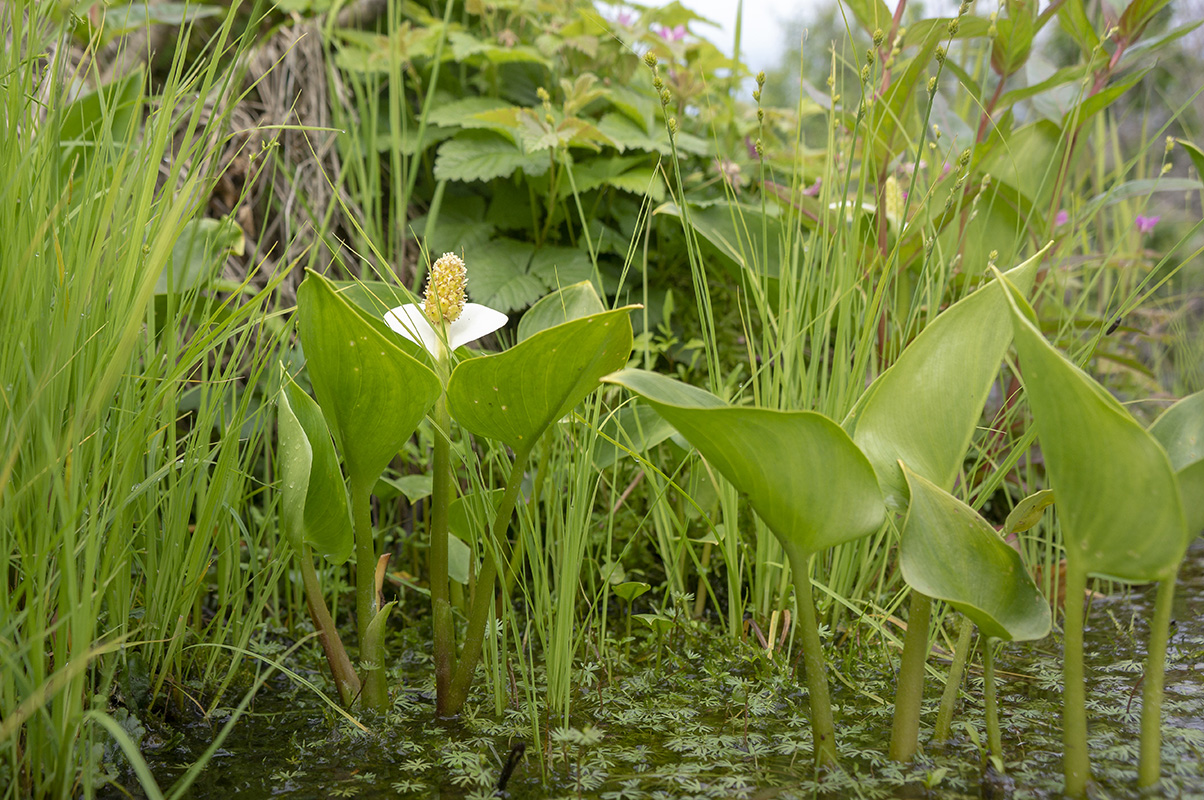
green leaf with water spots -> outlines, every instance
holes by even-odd
[[[906,504],[907,484],[899,467],[900,460],[920,475],[947,491],[951,490],[1012,336],[1008,308],[1003,295],[995,285],[987,284],[938,315],[903,352],[893,366],[877,378],[843,424],[874,467],[888,504],[901,510]],[[1032,285],[1038,265],[1049,246],[1007,273],[1010,280],[1027,291]]]
[[[326,278],[311,271],[297,292],[299,328],[311,381],[321,409],[343,454],[350,481],[372,487],[389,461],[396,455],[439,396],[442,387],[434,372],[404,352],[394,341],[344,299]]]
[[[346,491],[333,443],[320,408],[291,378],[286,378],[278,403],[279,468],[281,479],[281,525],[289,542],[299,554],[303,552],[303,543],[336,565],[343,563],[350,557],[353,538]]]
[[[807,555],[876,532],[884,522],[885,508],[872,466],[842,428],[822,414],[808,411],[783,411],[728,406],[709,392],[651,372],[629,369],[607,376],[604,381],[623,386],[642,397],[686,438],[708,462],[749,499],[754,509],[785,547]]]
[[[978,513],[941,488],[910,470],[904,464],[903,472],[908,482],[911,499],[901,538],[899,559],[904,578],[910,586],[928,596],[946,601],[974,621],[985,635],[1006,640],[1030,640],[1043,638],[1050,630],[1050,606],[1035,585],[1018,553],[1006,543]]]
[[[1025,391],[1032,410],[1050,484],[1054,492],[1068,559],[1088,574],[1134,582],[1162,580],[1173,576],[1189,542],[1176,476],[1164,449],[1107,391],[1050,345],[1037,328],[1033,311],[1014,286],[1004,279]]]
[[[1165,449],[1178,479],[1189,535],[1194,535],[1204,531],[1204,390],[1180,400],[1165,411],[1150,428],[1150,432]]]
[[[452,373],[448,386],[448,401],[451,414],[465,429],[476,435],[501,441],[516,451],[529,450],[548,427],[570,411],[598,386],[599,379],[625,365],[630,355],[633,335],[629,312],[635,305],[573,320],[538,332],[503,353],[470,359],[460,363]]]

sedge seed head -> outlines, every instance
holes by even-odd
[[[462,313],[465,305],[467,280],[465,261],[454,253],[444,253],[432,266],[424,299],[423,308],[424,313],[431,322],[437,325],[456,321]]]

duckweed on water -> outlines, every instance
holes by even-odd
[[[544,695],[542,669],[535,672],[536,687],[516,676],[517,700],[497,719],[483,694],[457,720],[433,724],[434,686],[421,633],[409,628],[394,650],[410,656],[398,670],[413,674],[384,719],[363,719],[372,729],[366,735],[328,711],[310,692],[277,678],[268,684],[188,794],[196,800],[242,797],[393,797],[492,798],[507,759],[517,760],[505,790],[511,798],[580,797],[620,800],[651,798],[717,798],[1058,797],[1061,786],[1061,674],[1059,637],[1004,649],[997,663],[1006,773],[998,775],[987,759],[980,670],[972,668],[949,744],[925,747],[915,764],[905,766],[886,760],[894,678],[846,645],[833,687],[842,768],[814,778],[808,699],[794,671],[798,649],[767,659],[763,650],[716,635],[705,623],[682,622],[658,641],[650,634],[635,643],[629,661],[618,660],[623,648],[609,647],[613,660],[582,664],[574,678],[577,689],[571,726],[557,726],[537,708],[540,742],[531,741],[532,711],[524,698]],[[1088,621],[1087,646],[1090,747],[1099,797],[1135,797],[1144,630],[1153,600],[1153,587],[1095,600]],[[1164,731],[1164,792],[1167,797],[1204,797],[1204,623],[1194,611],[1204,602],[1204,547],[1197,541],[1181,574],[1168,667]],[[158,725],[148,722],[143,744],[160,785],[175,781],[211,742],[221,718],[190,723],[178,734],[156,739]],[[327,682],[316,643],[305,651],[298,669],[311,680]],[[940,687],[930,687],[924,708],[922,738],[926,741],[935,716]],[[122,781],[136,795],[136,779]]]

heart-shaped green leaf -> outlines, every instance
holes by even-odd
[[[874,467],[888,504],[901,510],[906,504],[906,482],[898,466],[900,462],[947,491],[951,489],[979,420],[986,399],[1012,336],[1007,304],[995,285],[984,286],[938,315],[903,352],[895,363],[877,378],[843,424]],[[1049,246],[1006,274],[1026,291],[1031,287],[1039,263]]]
[[[787,548],[806,555],[876,532],[885,520],[885,507],[872,466],[842,428],[818,412],[730,407],[709,392],[654,373],[629,369],[605,377],[606,382],[618,384],[643,397],[691,443],[734,486],[747,495],[756,512]]]
[[[904,466],[903,471],[910,489],[910,503],[902,534],[899,559],[904,578],[910,586],[926,595],[946,601],[974,621],[985,635],[1006,640],[1030,640],[1043,638],[1050,630],[1050,606],[1038,590],[1016,550],[1009,546],[979,514],[944,490]]]
[[[371,488],[389,461],[394,457],[439,396],[441,385],[435,373],[399,348],[394,339],[369,322],[334,290],[333,286],[322,276],[311,272],[297,291],[299,330],[313,387],[324,415],[344,455],[349,480]]]
[[[626,365],[632,346],[632,329],[628,314],[630,306],[566,322],[535,334],[504,352],[463,361],[453,371],[447,388],[450,413],[466,429],[476,435],[500,440],[517,452],[529,449],[550,425],[565,415],[597,387],[600,378]]]
[[[288,377],[278,402],[279,456],[282,485],[281,524],[290,543],[300,553],[304,552],[303,544],[309,545],[313,550],[333,563],[341,564],[349,558],[353,543],[353,538],[346,491],[331,437],[319,406]]]
[[[651,585],[645,582],[633,581],[629,581],[618,584],[613,587],[613,592],[623,600],[629,603],[633,602],[637,598],[651,589]]]
[[[522,342],[534,334],[568,321],[604,312],[605,307],[592,283],[588,281],[581,281],[553,292],[534,303],[523,315],[518,325],[517,334],[518,341]]]
[[[1180,400],[1165,411],[1150,428],[1150,432],[1165,449],[1178,478],[1189,535],[1199,534],[1204,528],[1204,390]]]
[[[1031,406],[1051,486],[1054,492],[1069,560],[1078,560],[1084,573],[1133,582],[1161,580],[1173,576],[1189,542],[1177,480],[1165,451],[1103,387],[1077,368],[1047,342],[1034,323],[1035,315],[1023,296],[1004,279],[1000,283],[1006,288],[1026,395]]]
[[[1023,532],[1029,530],[1037,524],[1044,514],[1045,509],[1052,505],[1055,500],[1052,490],[1045,489],[1037,492],[1023,499],[1009,514],[1004,525],[1004,534]]]

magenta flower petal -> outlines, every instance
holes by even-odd
[[[1054,220],[1055,226],[1061,226],[1067,223],[1069,218],[1067,210],[1059,210],[1056,215]]]
[[[1160,220],[1160,216],[1151,216],[1137,215],[1135,218],[1135,227],[1140,234],[1147,234],[1152,232],[1157,224]]]

